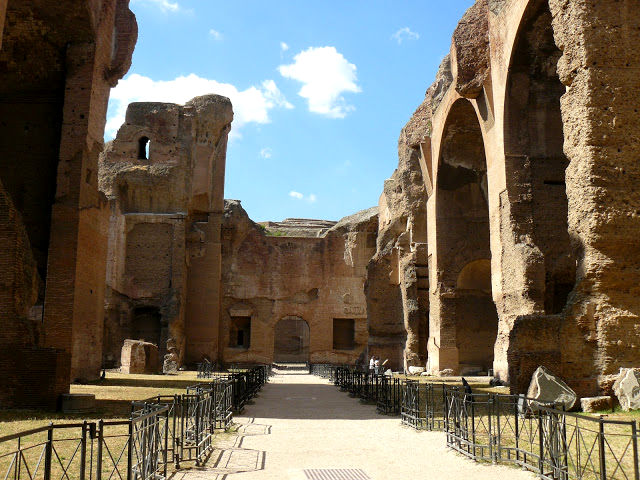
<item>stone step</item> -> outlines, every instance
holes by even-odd
[[[309,373],[309,365],[305,363],[300,363],[278,362],[274,362],[272,367],[276,370],[281,371],[300,373]]]

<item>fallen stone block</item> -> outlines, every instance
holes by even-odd
[[[527,397],[534,400],[531,404],[532,407],[539,405],[562,407],[567,410],[572,409],[577,399],[577,395],[564,381],[550,372],[544,366],[539,366],[532,376],[531,382],[527,393]]]
[[[640,368],[621,368],[618,377],[613,386],[613,390],[623,410],[628,411],[638,409],[640,409]]]
[[[422,374],[425,370],[425,368],[424,367],[414,366],[409,366],[408,369],[409,374],[414,375],[418,375]]]
[[[121,372],[128,374],[155,374],[159,372],[160,368],[158,348],[155,344],[138,340],[126,339],[121,350]]]
[[[583,412],[596,412],[606,410],[610,410],[612,407],[612,400],[611,396],[598,396],[596,397],[585,397],[580,399],[581,407]]]

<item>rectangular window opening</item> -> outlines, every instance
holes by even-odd
[[[251,328],[251,317],[231,317],[230,330],[229,338],[230,342],[229,347],[247,349],[250,347]]]
[[[333,319],[333,350],[353,350],[355,347],[355,319]]]

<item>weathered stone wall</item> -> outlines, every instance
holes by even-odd
[[[111,200],[111,211],[104,325],[104,360],[107,365],[117,366],[124,340],[129,338],[146,340],[158,346],[161,358],[167,353],[167,341],[174,345],[178,362],[201,357],[202,349],[209,355],[217,342],[217,322],[219,309],[220,259],[220,229],[227,136],[233,116],[230,101],[224,97],[210,95],[195,98],[185,105],[154,103],[134,103],[129,106],[124,124],[102,154],[100,166],[100,187]]]
[[[27,335],[20,340],[25,352],[31,348],[32,355],[15,354],[16,338],[3,338],[2,378],[12,379],[11,369],[23,375],[20,382],[31,386],[23,389],[5,389],[0,396],[0,406],[23,405],[55,406],[57,394],[67,391],[71,379],[97,378],[100,362],[93,334],[101,329],[105,262],[104,203],[97,190],[97,159],[101,149],[109,90],[128,69],[137,34],[137,25],[126,0],[49,2],[36,2],[29,0],[0,1],[1,44],[0,61],[4,66],[0,83],[2,127],[0,134],[0,189],[9,201],[0,201],[0,218],[9,218],[14,237],[26,235],[28,242],[14,243],[18,250],[15,257],[0,263],[0,276],[14,295],[25,287],[34,294],[21,297],[25,302],[20,311],[2,304],[0,314],[6,323],[2,330],[21,330],[26,312],[32,317],[31,328],[42,331],[39,336]],[[32,291],[35,277],[11,274],[22,267],[26,273],[37,267],[38,287]]]
[[[223,298],[219,337],[218,360],[225,363],[244,362],[272,363],[275,355],[282,360],[310,361],[316,363],[353,363],[363,358],[367,342],[367,307],[363,290],[367,263],[375,251],[375,242],[377,231],[377,209],[369,209],[342,220],[320,237],[300,237],[270,236],[259,226],[251,221],[238,201],[227,200],[223,224],[222,273]],[[354,346],[347,350],[333,348],[333,319],[354,319]],[[248,348],[239,346],[236,325],[250,317],[250,340]],[[305,345],[306,335],[307,327],[309,343]],[[298,342],[303,342],[302,349],[298,349]]]
[[[563,377],[581,395],[592,395],[609,385],[618,368],[638,364],[638,281],[640,261],[634,245],[640,232],[637,160],[639,136],[637,56],[632,46],[639,38],[640,13],[628,1],[510,0],[478,1],[467,13],[453,35],[450,87],[440,73],[432,89],[440,89],[433,103],[430,138],[423,140],[420,162],[429,197],[427,204],[430,288],[429,361],[432,373],[447,368],[460,371],[466,358],[477,359],[461,309],[474,312],[496,310],[498,317],[493,363],[497,377],[510,382],[514,391],[522,391],[540,363]],[[484,202],[463,200],[457,219],[452,218],[452,188],[475,183],[486,205],[483,222],[488,221],[488,241],[475,213]],[[472,299],[459,284],[469,261],[490,260],[490,268],[478,270]],[[467,150],[476,142],[482,154],[472,172],[460,170],[472,156]],[[474,306],[482,292],[491,292],[492,302]],[[489,330],[472,341],[485,345],[492,334]],[[477,125],[473,139],[465,133],[465,125]],[[464,241],[457,247],[454,238],[461,227]]]

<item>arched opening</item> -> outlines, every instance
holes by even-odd
[[[505,142],[507,187],[511,201],[511,215],[516,231],[523,231],[522,238],[529,238],[541,252],[538,262],[544,262],[535,271],[535,277],[527,280],[536,283],[531,290],[547,315],[561,313],[575,282],[575,257],[568,232],[568,206],[565,182],[565,170],[569,162],[562,151],[564,141],[560,102],[565,89],[557,74],[557,65],[561,53],[554,41],[550,12],[547,0],[533,0],[530,4],[521,24],[513,51],[507,86],[505,113]]]
[[[436,206],[437,218],[437,246],[439,281],[444,287],[440,296],[440,337],[443,344],[448,340],[448,348],[456,348],[460,375],[486,372],[492,368],[494,346],[497,334],[498,318],[497,311],[491,295],[491,261],[487,170],[483,138],[475,110],[467,99],[459,99],[451,108],[443,133],[437,180]]]
[[[157,307],[139,307],[134,310],[132,326],[132,339],[143,340],[157,345],[160,350],[161,344],[161,335],[162,331],[161,322],[161,315]]]
[[[491,262],[487,259],[481,259],[479,260],[473,261],[464,266],[460,272],[457,279],[457,290],[470,290],[491,294]]]
[[[141,160],[148,160],[149,158],[150,140],[148,137],[144,136],[139,139],[138,144],[138,159]]]
[[[276,324],[274,334],[274,362],[309,362],[309,351],[310,331],[309,326],[306,321],[298,317],[289,316],[283,318]]]

